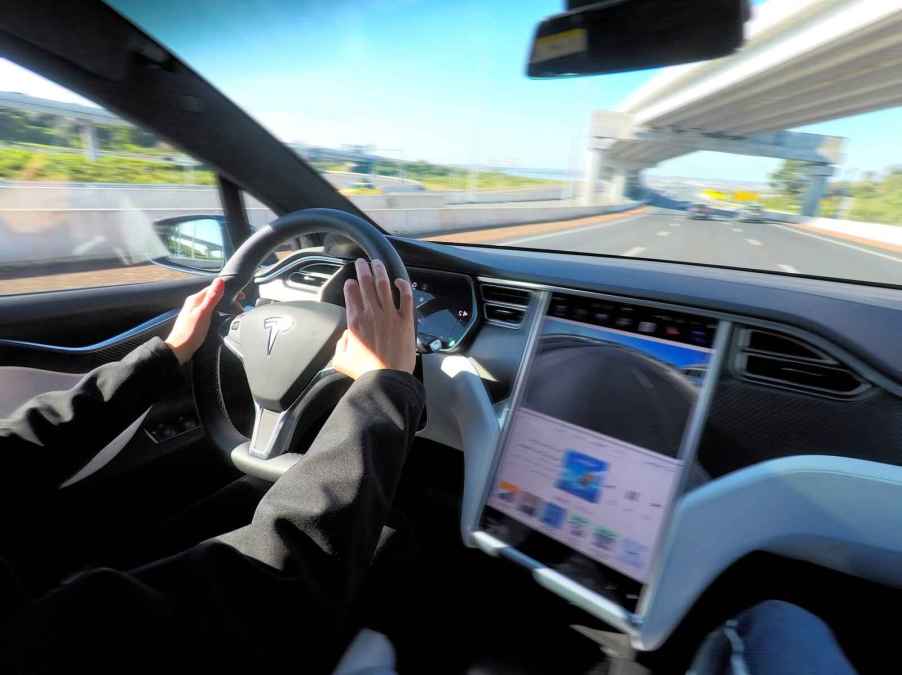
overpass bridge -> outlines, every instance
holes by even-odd
[[[642,170],[697,149],[807,161],[811,175],[802,215],[814,215],[834,166],[842,160],[843,139],[786,131],[792,128],[902,104],[902,2],[896,0],[772,0],[758,8],[747,28],[747,42],[739,52],[721,59],[666,69],[622,102],[615,111],[596,111],[593,115],[587,158],[585,200],[592,201],[597,180],[605,178],[607,198],[617,200]]]
[[[102,108],[74,103],[34,97],[16,92],[0,92],[0,108],[8,108],[34,114],[43,114],[52,115],[72,120],[78,123],[80,131],[84,153],[90,160],[96,160],[99,153],[99,145],[96,135],[96,126],[130,126],[127,122]]]

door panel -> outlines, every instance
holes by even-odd
[[[63,347],[81,347],[99,343],[132,329],[136,326],[181,306],[186,296],[199,290],[210,281],[210,276],[193,276],[183,280],[146,284],[137,284],[0,297],[0,338],[28,341]]]
[[[6,416],[33,396],[46,391],[70,387],[85,373],[103,364],[118,360],[152,337],[167,335],[185,297],[203,287],[209,281],[205,276],[161,284],[144,284],[6,297],[0,298],[0,417]],[[204,437],[197,423],[189,382],[186,377],[184,386],[175,391],[136,420],[121,420],[123,432],[105,448],[97,448],[97,457],[62,485],[67,487],[90,476],[101,480],[140,470],[145,465],[176,450],[187,449]]]

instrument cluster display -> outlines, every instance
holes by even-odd
[[[454,349],[462,340],[473,323],[476,311],[475,298],[471,280],[464,275],[414,268],[408,269],[411,282],[416,310],[417,336],[420,343],[431,351],[447,350]]]

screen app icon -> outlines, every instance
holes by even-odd
[[[556,483],[557,488],[591,503],[596,503],[600,500],[604,476],[608,468],[608,463],[604,461],[572,449],[568,449],[564,454],[562,471]]]

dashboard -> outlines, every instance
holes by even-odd
[[[678,503],[662,549],[662,563],[651,573],[648,592],[631,605],[597,596],[590,601],[555,576],[554,570],[536,570],[535,579],[630,635],[636,648],[653,650],[663,642],[713,580],[732,563],[753,550],[767,551],[902,587],[902,570],[886,557],[902,556],[902,539],[887,539],[886,532],[902,531],[902,510],[888,510],[880,505],[902,502],[902,340],[902,290],[669,263],[472,247],[454,247],[418,241],[394,241],[416,286],[418,339],[427,346],[420,360],[427,397],[427,425],[418,435],[463,452],[466,466],[461,524],[469,543],[492,555],[500,555],[505,546],[478,533],[480,506],[530,340],[544,316],[660,339],[679,339],[690,345],[710,341],[715,326],[723,326],[722,359],[711,376],[716,380],[704,424],[699,427],[696,471]],[[297,254],[257,280],[263,301],[310,299],[337,301],[348,267],[340,258]],[[705,374],[698,364],[688,362],[682,372],[691,379]]]

